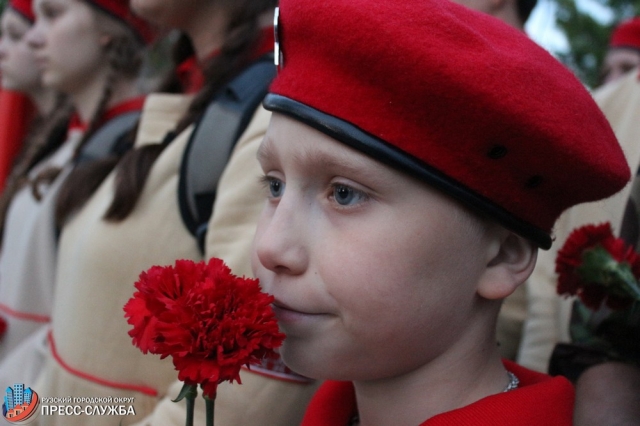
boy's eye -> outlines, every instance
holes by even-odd
[[[271,195],[274,197],[281,197],[283,192],[284,192],[284,186],[285,186],[283,182],[276,179],[272,179],[269,184]]]
[[[285,183],[278,179],[274,177],[270,176],[263,176],[262,180],[269,190],[271,198],[280,198],[283,194],[285,186]]]
[[[364,200],[367,198],[363,192],[356,190],[348,186],[340,184],[334,184],[332,196],[339,205],[346,206],[355,204]]]

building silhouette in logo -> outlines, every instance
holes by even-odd
[[[19,406],[23,404],[24,402],[24,385],[22,384],[14,384],[13,393],[14,391],[14,400],[15,406]]]
[[[4,402],[7,410],[12,408],[15,406],[13,394],[13,389],[9,386],[6,391],[6,395],[4,398]]]
[[[14,384],[13,387],[8,387],[5,392],[3,408],[2,412],[5,419],[12,423],[19,424],[24,424],[31,420],[33,415],[37,413],[37,408],[39,404],[38,395],[30,388],[25,389],[24,384]]]

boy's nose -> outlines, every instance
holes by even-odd
[[[259,224],[256,234],[255,250],[260,263],[266,268],[274,272],[281,274],[298,275],[304,273],[308,264],[308,253],[304,238],[306,222],[304,218],[304,212],[288,203],[287,199],[284,197],[269,215],[264,215]]]

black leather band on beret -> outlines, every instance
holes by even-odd
[[[266,97],[263,103],[266,109],[289,116],[359,151],[364,153],[381,162],[424,181],[475,210],[489,217],[508,229],[532,241],[545,250],[551,247],[552,239],[546,232],[520,219],[486,198],[474,192],[425,163],[411,156],[382,140],[343,120],[286,97],[270,93]]]

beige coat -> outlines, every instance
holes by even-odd
[[[196,244],[181,224],[175,196],[181,154],[187,139],[185,134],[168,147],[157,160],[152,169],[134,212],[122,223],[103,222],[102,217],[112,199],[115,172],[108,177],[84,206],[64,227],[59,240],[58,263],[56,278],[56,291],[52,313],[52,335],[58,357],[54,357],[54,346],[50,345],[45,368],[33,389],[44,397],[135,397],[135,412],[150,412],[158,397],[135,391],[107,386],[81,378],[69,371],[73,369],[104,381],[147,388],[147,393],[155,391],[161,394],[174,377],[171,361],[145,356],[133,346],[127,332],[129,328],[123,314],[123,306],[133,293],[133,285],[141,271],[155,264],[171,264],[177,258],[197,259],[199,255]],[[148,97],[138,139],[141,143],[159,141],[180,116],[188,104],[189,99],[177,96]],[[39,416],[39,425],[102,425],[119,424],[112,416],[56,416]]]
[[[554,271],[557,250],[564,244],[569,233],[577,227],[590,223],[600,223],[608,221],[613,225],[615,232],[619,231],[631,184],[628,184],[622,191],[605,200],[579,205],[565,212],[557,223],[555,229],[555,243],[549,251],[540,251],[536,268],[526,285],[529,311],[525,326],[518,362],[525,366],[535,370],[546,372],[551,354],[556,343],[570,341],[568,330],[572,300],[563,298],[556,294],[557,277]],[[640,128],[637,121],[640,116],[640,84],[636,70],[628,75],[597,90],[594,94],[594,98],[607,117],[618,138],[633,173],[637,172],[640,162]]]
[[[31,184],[23,187],[14,195],[6,215],[0,262],[0,314],[8,323],[8,329],[0,343],[0,386],[3,390],[10,385],[33,381],[42,367],[43,359],[40,349],[43,345],[42,333],[37,330],[47,327],[50,321],[56,262],[57,244],[54,220],[54,211],[59,189],[72,168],[71,161],[75,149],[84,132],[76,130],[70,133],[68,138],[60,148],[48,158],[36,165],[29,175],[32,179],[41,171],[51,167],[61,167],[62,171],[50,185],[40,185],[42,199],[38,200],[33,196]]]

